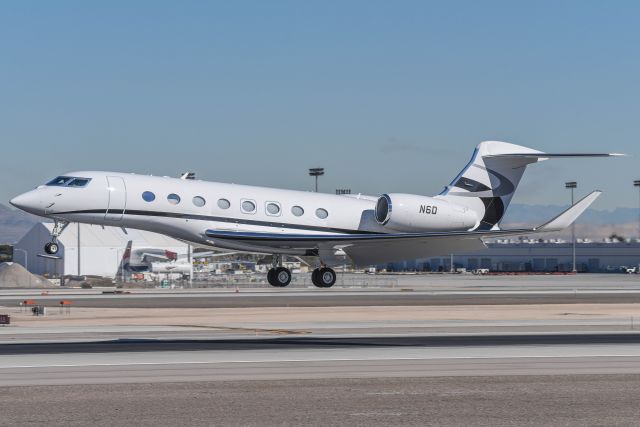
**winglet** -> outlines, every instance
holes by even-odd
[[[539,232],[554,231],[559,231],[564,229],[571,225],[600,195],[601,191],[596,190],[591,193],[554,218],[546,223],[534,229],[534,230]]]

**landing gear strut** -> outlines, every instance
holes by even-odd
[[[332,268],[325,267],[314,269],[312,273],[312,281],[314,285],[320,288],[329,288],[335,284],[337,277],[335,272]]]
[[[292,275],[290,270],[286,268],[281,265],[281,255],[273,255],[273,266],[268,272],[267,277],[269,284],[275,287],[286,287],[291,281]]]
[[[54,220],[54,227],[51,233],[51,242],[46,243],[44,247],[44,251],[48,254],[53,255],[57,253],[59,249],[59,245],[58,244],[57,239],[68,225],[69,225],[69,221],[58,220]]]

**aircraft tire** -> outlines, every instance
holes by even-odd
[[[317,268],[312,271],[312,283],[317,287],[322,287],[318,279],[319,268]]]
[[[267,278],[268,282],[271,286],[277,287],[274,280],[275,268],[272,268],[268,270]]]
[[[279,287],[286,287],[291,282],[292,276],[291,271],[284,267],[279,267],[274,270],[273,277],[274,286]]]
[[[326,267],[320,269],[318,275],[318,279],[321,284],[323,288],[329,288],[333,286],[336,282],[337,276],[334,270],[330,268]]]
[[[335,272],[332,268],[323,267],[325,268],[314,269],[312,273],[312,281],[315,286],[321,288],[328,288],[332,287],[335,283],[337,277]]]
[[[57,243],[53,242],[47,242],[49,243],[45,244],[44,249],[46,253],[52,255],[57,253],[59,249],[59,247]]]

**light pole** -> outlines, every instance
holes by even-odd
[[[318,177],[324,175],[324,168],[310,168],[309,171],[309,175],[315,177],[315,192],[318,192]]]
[[[80,255],[81,247],[80,227],[80,223],[78,221],[77,226],[77,275],[80,276],[81,274],[81,253]]]
[[[639,191],[639,196],[638,215],[638,222],[639,220],[638,227],[638,237],[640,240],[640,180],[634,180],[633,185],[634,183],[634,187],[637,187]]]
[[[576,252],[575,229],[575,225],[573,222],[571,226],[572,232],[572,272],[575,273],[577,272],[576,267]],[[571,191],[571,207],[574,203],[574,191],[577,187],[577,181],[565,182],[565,188],[570,189]]]

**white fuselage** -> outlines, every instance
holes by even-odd
[[[112,172],[81,171],[69,173],[64,176],[89,178],[90,182],[83,187],[43,185],[12,200],[13,204],[35,214],[67,221],[140,229],[160,233],[198,245],[268,253],[273,252],[272,248],[206,236],[205,231],[281,234],[327,235],[395,232],[375,221],[374,210],[377,198],[364,196],[347,196],[261,187]],[[475,223],[475,216],[467,221],[452,224],[445,215],[432,215],[425,230],[470,229]],[[280,248],[279,253],[287,253],[286,249]],[[292,249],[291,254],[300,252]]]

